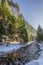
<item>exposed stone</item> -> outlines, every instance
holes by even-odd
[[[36,42],[34,43],[33,43],[24,47],[21,48],[14,53],[9,55],[7,58],[8,58],[7,65],[9,64],[10,65],[26,65],[24,64],[32,60],[37,59],[38,59],[38,58],[40,54],[39,55],[40,50],[39,46],[37,42]]]

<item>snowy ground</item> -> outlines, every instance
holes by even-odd
[[[31,41],[33,42],[30,42],[24,45],[20,44],[16,42],[16,44],[13,43],[8,45],[9,46],[4,45],[0,45],[0,55],[3,55],[8,53],[12,53],[17,50],[21,48],[22,47],[27,46],[25,45],[29,45],[35,41]]]
[[[22,47],[20,46],[22,45],[16,44],[9,44],[8,46],[4,45],[0,45],[0,56],[2,54],[3,55],[4,54],[11,53],[16,50]]]
[[[31,60],[33,61],[27,63],[26,65],[43,65],[43,42],[41,45],[40,43],[40,48],[42,51],[41,50],[41,54],[39,58],[40,59],[35,60]]]

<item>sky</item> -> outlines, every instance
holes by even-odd
[[[12,1],[17,2],[20,8],[20,10],[24,17],[27,22],[28,20],[28,24],[29,22],[36,30],[39,24],[40,26],[41,24],[42,29],[43,27],[43,0],[14,0]]]

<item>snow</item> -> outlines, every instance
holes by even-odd
[[[18,42],[13,43],[11,42],[8,46],[6,45],[0,45],[0,55],[7,54],[8,53],[12,53],[17,50],[21,48],[21,47],[25,47],[25,46],[29,45],[35,41],[30,41],[32,42],[27,42],[29,43],[22,45],[24,44],[19,44],[19,42],[17,43]],[[11,45],[11,43],[12,43],[12,44]],[[15,45],[15,43],[16,43],[16,44]]]
[[[19,44],[21,42],[9,42],[12,44],[17,44],[15,43]]]
[[[38,61],[36,60],[34,60],[30,62],[25,65],[39,65]]]
[[[36,60],[32,60],[32,61],[27,63],[26,65],[43,65],[43,43],[40,44],[41,53],[40,57]]]
[[[36,40],[32,41],[31,41],[26,44],[27,45],[29,45],[37,41],[34,41]]]
[[[19,49],[20,47],[21,49],[21,45],[17,44],[9,44],[8,46],[4,45],[0,45],[0,54],[3,53],[13,52],[13,49],[14,51]]]

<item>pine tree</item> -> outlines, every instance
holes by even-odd
[[[37,41],[43,41],[43,30],[39,24],[37,31]]]
[[[3,32],[3,34],[2,33],[0,34],[1,37],[2,35],[8,36],[8,32],[10,34],[10,31],[8,29],[10,24],[10,27],[12,27],[12,28],[9,29],[13,29],[13,26],[12,26],[13,25],[13,21],[16,22],[14,21],[15,19],[14,17],[12,17],[11,11],[9,10],[9,6],[7,0],[2,0],[0,1],[0,23],[2,26],[0,26],[0,31],[1,31],[1,28]],[[5,41],[6,41],[7,37],[5,38]],[[1,20],[2,20],[2,23],[1,23]],[[2,23],[4,23],[2,24]],[[4,27],[2,28],[2,27]],[[4,30],[3,29],[4,28]],[[4,32],[6,32],[4,33]],[[12,31],[11,32],[12,32]],[[13,34],[13,33],[12,33]]]

